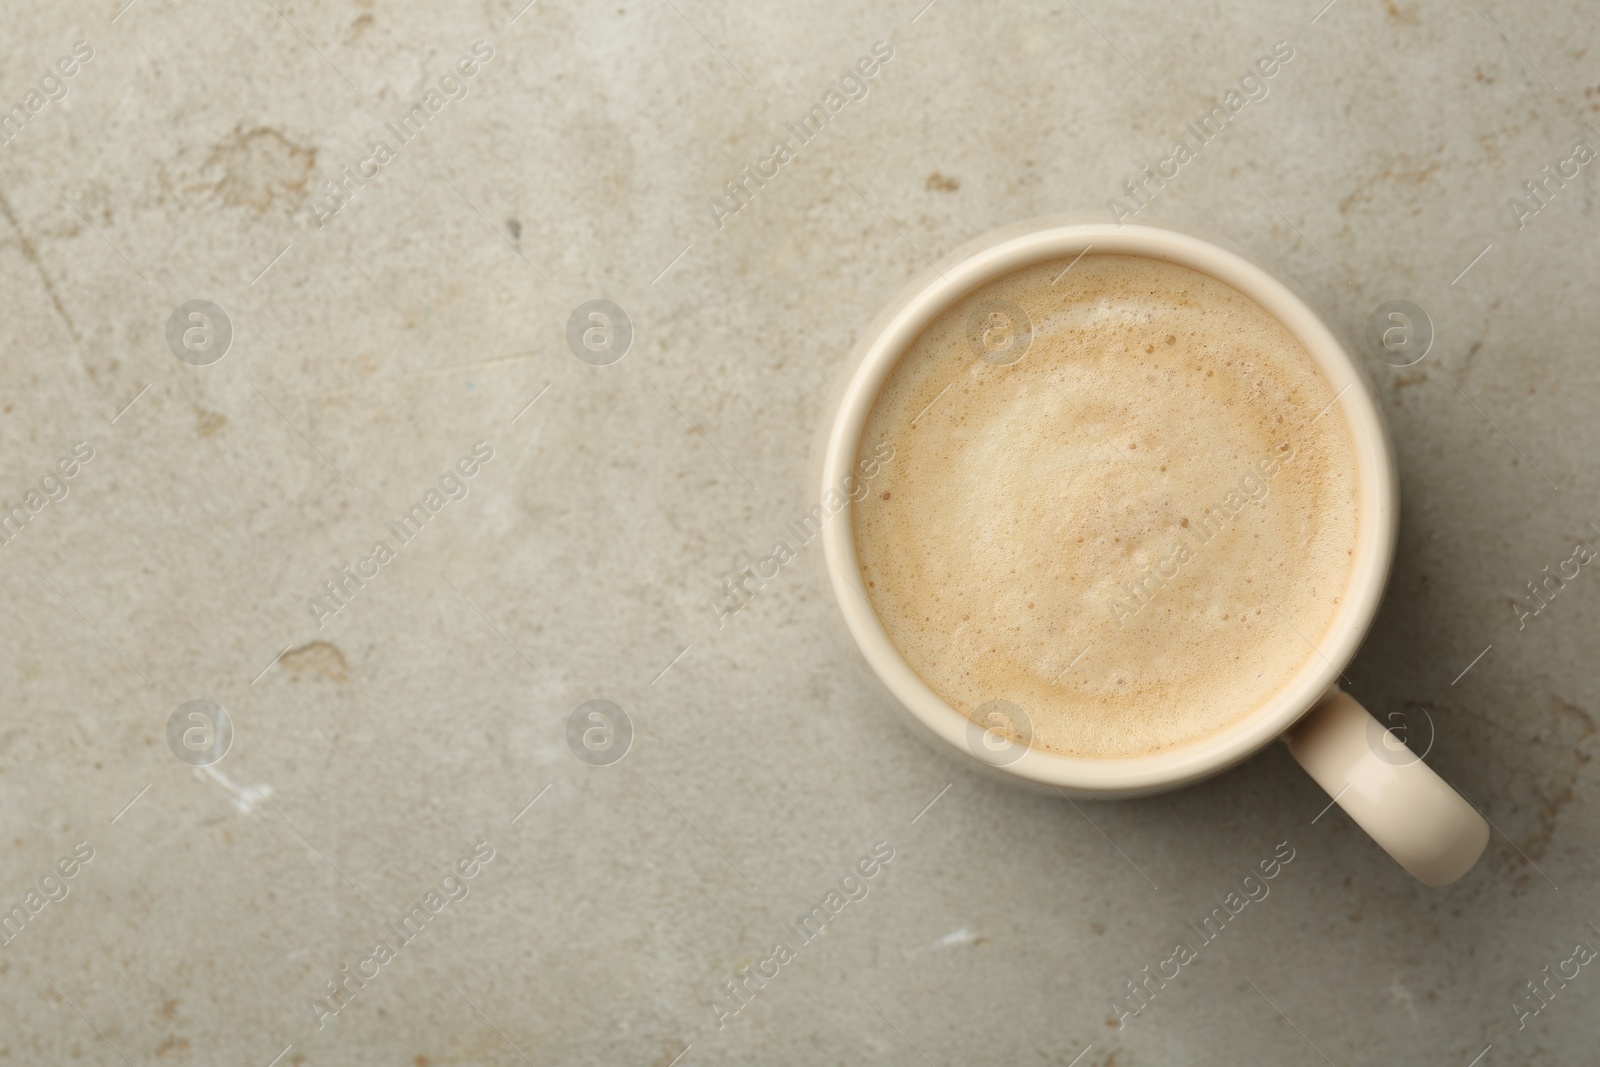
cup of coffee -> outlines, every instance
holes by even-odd
[[[1131,797],[1175,788],[1217,773],[1281,738],[1301,765],[1393,857],[1426,885],[1441,886],[1465,874],[1486,846],[1489,828],[1477,811],[1337,685],[1374,617],[1391,567],[1398,520],[1398,484],[1388,431],[1360,367],[1309,305],[1264,268],[1205,239],[1162,226],[1044,221],[989,235],[948,258],[887,308],[864,335],[821,446],[822,492],[837,513],[822,529],[825,569],[849,631],[872,669],[918,724],[983,768],[1079,798]]]

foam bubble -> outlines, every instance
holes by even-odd
[[[1171,748],[1221,730],[1262,704],[1304,666],[1333,618],[1352,571],[1357,530],[1357,460],[1348,428],[1332,404],[1334,392],[1304,349],[1273,316],[1231,287],[1183,266],[1139,257],[1089,255],[1052,286],[1068,260],[1034,265],[979,288],[938,316],[899,360],[869,415],[862,445],[889,440],[897,451],[852,515],[864,586],[889,634],[918,675],[963,715],[998,699],[1027,709],[1036,747],[1081,756],[1131,756]],[[973,352],[968,319],[984,303],[1007,302],[1025,312],[1033,333],[1024,358],[1000,365]]]

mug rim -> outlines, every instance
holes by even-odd
[[[860,576],[854,540],[854,502],[846,492],[844,504],[823,526],[822,538],[828,581],[853,639],[874,672],[917,722],[981,767],[995,768],[1017,779],[1086,796],[1129,796],[1168,790],[1207,777],[1249,757],[1283,734],[1332,687],[1369,630],[1386,585],[1393,559],[1398,523],[1398,481],[1392,445],[1380,410],[1361,366],[1309,303],[1266,268],[1210,240],[1165,225],[1039,220],[985,234],[917,278],[887,307],[855,347],[850,374],[826,435],[821,471],[824,497],[853,473],[866,420],[890,371],[930,322],[952,304],[983,284],[1034,263],[1088,253],[1135,255],[1180,264],[1217,279],[1259,304],[1300,342],[1336,393],[1333,403],[1350,431],[1357,460],[1357,548],[1342,602],[1300,669],[1271,697],[1224,728],[1178,746],[1136,756],[1102,757],[1071,756],[1029,746],[1004,763],[980,758],[968,742],[974,722],[940,697],[912,668],[890,638],[864,591],[847,576]]]

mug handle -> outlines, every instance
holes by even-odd
[[[1353,698],[1334,686],[1284,737],[1294,758],[1386,852],[1425,885],[1437,889],[1463,876],[1484,852],[1490,832],[1486,821],[1473,807]]]

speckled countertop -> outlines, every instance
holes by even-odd
[[[1600,147],[1600,28],[1582,5],[1349,1],[1141,7],[1110,2],[731,5],[685,0],[640,4],[73,1],[12,7],[0,43],[0,504],[23,509],[0,546],[0,914],[0,1064],[1080,1064],[1578,1064],[1594,1060],[1600,981],[1575,946],[1599,945],[1594,747],[1600,596],[1587,570],[1538,603],[1527,588],[1599,535],[1594,148]],[[1140,212],[1220,233],[1309,293],[1365,359],[1394,429],[1405,508],[1391,596],[1348,677],[1365,702],[1432,730],[1430,762],[1486,812],[1497,832],[1477,870],[1439,893],[1408,878],[1327,801],[1279,746],[1203,785],[1141,802],[1078,805],[993,782],[916,742],[850,645],[812,565],[790,567],[720,627],[708,601],[813,502],[807,452],[849,348],[876,310],[932,259],[993,227],[1046,212],[1099,212],[1230,91],[1239,107]],[[1120,1029],[1111,1002],[1284,842],[1294,856],[1259,900]],[[1364,347],[1368,319],[1392,299],[1422,307],[1435,334],[1423,360],[1398,368]],[[825,933],[769,964],[795,919],[840,893]],[[580,360],[585,322],[597,299],[613,330]],[[742,204],[726,195],[744,167],[769,175]],[[830,121],[804,141],[792,126],[820,104]],[[1267,79],[1251,75],[1275,47],[1293,54]]]

